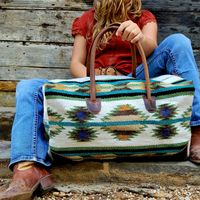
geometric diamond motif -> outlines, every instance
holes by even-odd
[[[116,84],[114,89],[113,90],[111,85],[110,89],[111,88],[110,92],[111,91],[112,92],[116,91],[127,90],[127,91],[132,89],[128,87],[127,88],[128,82],[126,82],[124,83]]]
[[[154,133],[155,134],[151,136],[156,137],[160,139],[170,139],[174,136],[178,134],[177,131],[177,127],[175,125],[171,124],[168,124],[159,126],[155,129],[153,129]]]
[[[60,117],[62,116],[57,113],[59,112],[55,112],[49,107],[47,108],[48,116],[49,121],[57,122],[61,122],[65,119],[62,117]]]
[[[182,116],[184,118],[191,117],[192,107],[190,106],[191,107],[187,109],[187,112],[186,110]],[[185,129],[186,130],[190,131],[190,127],[189,123],[190,125],[190,120],[186,121],[181,123],[181,124]]]
[[[136,136],[143,131],[144,131],[144,129],[148,126],[144,125],[135,125],[123,126],[119,126],[115,125],[117,126],[110,126],[102,127],[103,130],[109,133],[111,133],[112,136],[116,139],[122,141],[127,141],[132,140],[130,139],[135,137],[133,136]]]
[[[87,107],[76,106],[69,111],[67,111],[66,115],[68,115],[68,119],[69,118],[73,121],[77,123],[85,123],[89,120],[96,117],[95,116],[95,115],[89,112],[89,109],[88,111]]]
[[[130,124],[130,121],[145,121],[148,117],[137,108],[128,104],[124,105],[122,105],[118,106],[113,110],[106,116],[102,119],[102,121],[107,122],[124,122],[125,124],[126,125],[118,125],[102,127],[102,129],[106,131],[112,135],[115,139],[123,141],[129,140],[143,131],[147,126],[145,124],[141,125],[143,124],[137,125],[139,124],[133,124],[135,125]]]
[[[64,118],[59,115],[58,112],[54,112],[49,106],[47,109],[49,122],[62,122]],[[63,130],[64,130],[66,129],[62,126],[58,125],[50,125],[50,138],[55,137],[56,135],[60,135],[58,134]]]
[[[134,107],[129,104],[125,104],[127,105],[119,105],[106,116],[101,120],[107,122],[112,121],[129,121],[131,117],[131,119],[140,121],[144,121],[149,117],[144,114],[141,110],[140,112],[139,109]],[[119,119],[120,117],[120,120]]]
[[[176,111],[177,107],[174,106],[176,105],[165,104],[161,104],[163,105],[159,105],[156,111],[153,116],[157,117],[155,118],[160,120],[161,120],[161,121],[173,119],[177,113]]]
[[[50,125],[50,138],[52,138],[56,136],[56,135],[60,135],[59,134],[62,130],[66,130],[65,129],[63,126],[55,125]]]
[[[89,127],[76,127],[71,131],[69,131],[69,138],[70,138],[79,142],[90,142],[90,141],[95,139],[98,136],[95,134],[97,131]]]
[[[162,82],[157,81],[155,82],[151,82],[150,86],[151,84],[151,90],[155,90],[160,89],[165,87],[162,86]]]

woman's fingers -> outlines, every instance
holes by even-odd
[[[138,34],[133,38],[129,41],[132,43],[135,43],[141,40],[143,35],[141,34],[143,33],[140,33]]]
[[[121,36],[123,41],[125,40],[133,42],[133,41],[136,42],[141,39],[141,31],[137,25],[138,24],[136,24],[129,20],[130,21],[123,22],[118,29],[116,33],[117,36]]]
[[[133,29],[129,34],[127,38],[126,39],[127,41],[131,41],[135,38],[137,37],[138,38],[137,36],[140,34],[140,30],[138,29]]]
[[[128,22],[127,20],[126,22],[124,22],[121,24],[116,32],[117,37],[118,36],[122,36],[123,33],[125,28],[127,27],[129,23]]]

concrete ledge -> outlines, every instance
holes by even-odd
[[[55,162],[50,170],[54,177],[56,181],[61,182],[65,182],[77,184],[86,183],[109,183],[138,184],[145,183],[158,184],[162,186],[184,186],[185,184],[196,185],[200,185],[200,167],[188,161],[181,162],[124,162],[120,163],[116,162],[89,162],[65,163],[59,164]]]
[[[162,186],[184,186],[185,184],[194,185],[200,185],[200,165],[193,164],[189,161],[167,161],[131,162],[110,162],[89,161],[73,162],[59,156],[54,156],[55,159],[53,163],[51,168],[49,169],[53,176],[56,183],[60,183],[64,182],[72,184],[92,184],[96,183],[101,184],[107,183],[118,184],[147,184],[149,183],[154,184],[158,184]],[[0,178],[12,178],[12,173],[7,167],[9,163],[10,157],[10,148],[6,149],[0,148]]]

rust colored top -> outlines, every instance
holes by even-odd
[[[105,68],[109,66],[113,66],[114,67],[118,70],[125,75],[131,73],[132,64],[131,57],[131,52],[130,45],[128,41],[122,41],[120,36],[116,36],[114,33],[113,38],[109,40],[107,45],[101,50],[97,51],[96,55],[95,64],[95,68],[99,68],[100,67]],[[85,37],[85,38],[87,42],[87,50],[88,52],[92,43],[92,28],[96,22],[94,18],[94,13],[95,11],[94,6],[93,8],[85,13],[80,17],[75,19],[72,26],[72,36],[75,36],[76,34],[80,34]],[[152,13],[146,10],[143,10],[142,13],[141,17],[137,18],[134,19],[133,22],[136,23],[141,30],[148,23],[153,22],[157,23],[156,19]],[[142,60],[137,50],[137,65],[141,64]]]

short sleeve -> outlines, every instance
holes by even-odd
[[[85,12],[82,16],[75,19],[72,25],[72,36],[75,37],[75,35],[80,34],[86,38],[87,36],[88,31],[92,22],[93,22],[94,18],[94,8],[93,8],[89,11]]]
[[[142,14],[139,20],[140,28],[142,29],[147,23],[151,23],[152,22],[157,23],[157,21],[154,15],[150,12],[146,10],[144,10],[143,9]]]
[[[80,18],[76,18],[73,23],[72,28],[72,35],[74,38],[76,34],[82,34],[80,35],[84,36],[84,34],[82,30],[82,28],[80,22]]]

